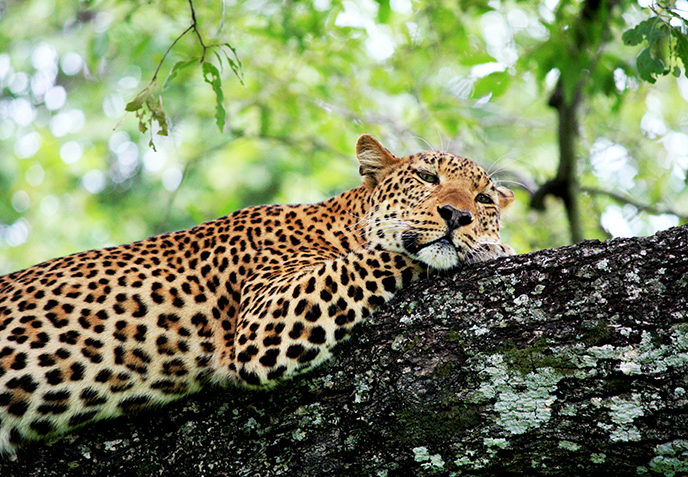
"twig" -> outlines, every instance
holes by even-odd
[[[674,11],[675,7],[672,10],[672,7],[668,5],[663,5],[659,2],[651,4],[647,7],[656,14],[658,18],[660,18],[667,26],[671,26],[662,18],[661,19],[661,14],[656,10],[656,6],[662,9],[666,13],[680,20],[681,22],[686,23],[686,19],[681,16]]]
[[[674,215],[682,219],[688,219],[688,214],[683,214],[669,207],[661,207],[654,206],[640,202],[623,194],[594,187],[582,186],[580,190],[591,194],[600,195],[604,195],[613,199],[618,202],[619,202],[631,205],[642,211],[657,215],[666,214]]]
[[[149,86],[155,83],[159,72],[167,56],[172,49],[181,38],[192,29],[195,29],[195,19],[194,22],[185,30],[173,41],[165,52],[158,65],[157,66],[153,76],[149,84]]]
[[[226,6],[225,5],[225,1],[222,1],[221,4],[222,5],[221,16],[215,36],[216,38],[220,36],[222,30],[224,25],[225,13]]]
[[[162,66],[166,58],[171,51],[181,38],[185,36],[189,31],[193,30],[198,38],[199,42],[203,49],[200,61],[203,63],[207,49],[215,45],[206,45],[199,31],[195,12],[195,8],[192,0],[188,0],[188,1],[191,12],[192,23],[180,34],[179,34],[166,50],[156,68],[152,78],[147,87],[150,88],[155,82]]]
[[[202,37],[197,27],[197,23],[194,5],[192,0],[188,0],[191,12],[192,22],[191,28],[192,27],[199,41],[199,42],[203,49],[201,57],[201,63],[204,61],[206,52],[209,47],[205,45]]]

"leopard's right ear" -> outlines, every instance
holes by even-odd
[[[378,183],[400,159],[395,156],[378,141],[369,135],[365,134],[360,136],[356,144],[356,154],[360,164],[359,171],[364,185],[369,189],[373,189]]]
[[[499,186],[498,185],[497,189],[499,200],[499,204],[501,212],[505,210],[514,202],[514,193],[509,189],[505,187]]]

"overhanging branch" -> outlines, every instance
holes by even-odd
[[[611,198],[618,202],[631,205],[640,211],[642,211],[657,215],[666,214],[674,215],[684,220],[688,220],[688,215],[677,211],[675,209],[668,207],[650,205],[639,201],[620,193],[593,187],[581,186],[580,191],[595,195],[603,195]]]

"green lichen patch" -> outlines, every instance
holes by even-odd
[[[565,376],[551,368],[542,368],[528,374],[523,381],[523,388],[514,386],[509,389],[499,393],[493,409],[497,414],[497,423],[511,434],[522,434],[530,430],[539,428],[550,420],[552,413],[552,405],[558,398],[554,395],[558,382]]]
[[[654,342],[650,333],[644,333],[638,350],[639,352],[638,362],[645,373],[661,374],[672,368],[684,368],[688,367],[688,325],[682,324],[676,326],[672,331],[670,338],[670,343],[658,345]]]
[[[609,438],[611,442],[622,442],[639,441],[642,437],[641,433],[634,422],[636,419],[645,415],[647,407],[652,406],[652,403],[645,402],[639,394],[634,394],[628,397],[615,396],[606,401],[598,401],[599,406],[607,409],[610,422],[604,422],[601,420],[597,423],[597,427],[609,433]]]
[[[504,438],[483,438],[483,444],[488,448],[493,448],[495,447],[501,449],[505,449],[509,447],[509,442]]]
[[[512,340],[508,340],[501,345],[498,350],[505,358],[510,368],[519,372],[523,375],[527,374],[538,368],[551,368],[559,370],[562,374],[569,375],[573,373],[576,369],[576,365],[571,359],[566,350],[558,350],[552,347],[551,340],[543,337],[537,339],[527,346],[520,348],[516,346]]]
[[[562,440],[558,442],[558,447],[565,450],[573,452],[580,450],[581,446],[578,444],[574,442],[567,440]]]
[[[445,463],[440,454],[430,454],[426,446],[420,446],[412,449],[414,456],[414,461],[421,463],[421,467],[425,469],[438,471],[444,469]]]
[[[525,374],[520,369],[512,367],[505,355],[494,354],[469,361],[469,366],[474,367],[482,366],[479,372],[481,379],[481,385],[467,396],[467,401],[477,403],[491,403],[496,423],[511,435],[523,434],[531,430],[536,429],[549,422],[552,416],[552,406],[558,399],[555,394],[558,382],[565,378],[566,374],[555,368],[549,367],[531,367],[531,371]]]
[[[395,412],[400,424],[394,428],[395,433],[394,438],[404,445],[417,445],[422,442],[431,444],[439,437],[458,435],[468,429],[474,428],[480,422],[483,406],[465,403],[460,401],[453,396],[444,401],[430,406],[420,404],[416,406],[406,407]]]
[[[677,475],[686,475],[688,472],[688,441],[681,439],[657,445],[655,448],[655,455],[650,462],[648,466],[652,472],[664,475],[670,477]]]
[[[449,376],[453,374],[458,365],[455,363],[444,363],[436,368],[433,375],[439,378],[444,378]]]
[[[462,330],[456,326],[453,326],[449,329],[448,336],[449,341],[453,342],[462,343],[464,340],[464,338]]]
[[[597,346],[609,343],[612,337],[612,333],[606,321],[600,321],[594,324],[584,323],[583,326],[583,333],[579,340],[587,346]]]
[[[457,456],[453,462],[455,466],[462,470],[472,471],[483,469],[490,464],[490,459],[484,456],[482,456],[480,452],[474,449],[466,448],[462,446],[457,446],[456,453]]]
[[[480,294],[502,294],[513,295],[515,291],[514,285],[518,284],[518,279],[512,275],[513,276],[499,277],[490,277],[482,279],[478,284],[478,290]]]

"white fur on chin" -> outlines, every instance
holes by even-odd
[[[437,242],[427,246],[419,250],[416,255],[416,258],[420,261],[425,263],[431,267],[437,269],[444,270],[452,268],[458,265],[461,261],[457,251],[455,248],[447,243],[441,243]]]

